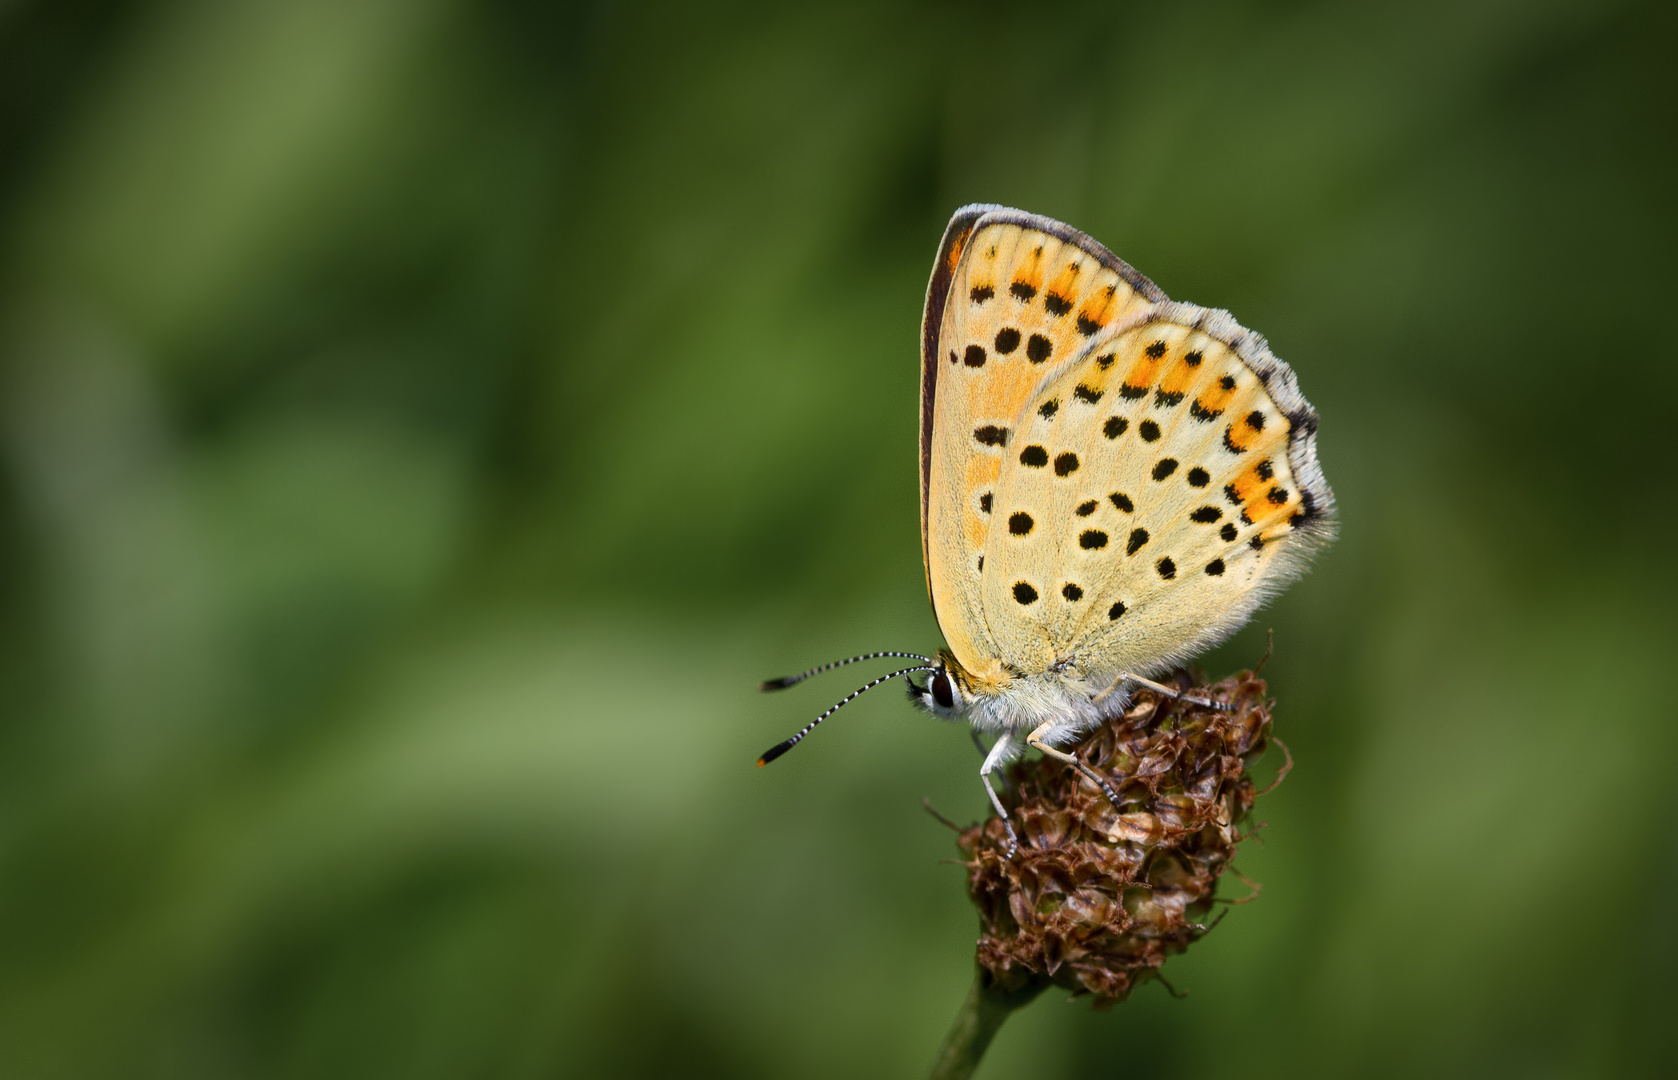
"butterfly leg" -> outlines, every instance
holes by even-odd
[[[1116,810],[1120,809],[1118,795],[1107,781],[1090,766],[1073,755],[1051,746],[1045,742],[1044,738],[1054,725],[1052,721],[1040,725],[1027,736],[1027,744],[1047,756],[1071,765],[1096,784]]]
[[[1018,848],[1018,838],[1010,817],[991,781],[991,774],[1000,770],[1013,746],[1013,736],[1005,732],[990,749],[981,768],[980,775],[992,805],[1004,826],[1009,842],[1006,858],[1012,860]]]
[[[1233,711],[1233,707],[1229,704],[1208,699],[1184,694],[1177,690],[1155,681],[1127,672],[1121,672],[1109,687],[1091,699],[1092,703],[1098,703],[1108,697],[1127,681],[1136,683],[1178,700],[1226,712]]]

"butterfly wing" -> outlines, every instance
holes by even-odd
[[[1225,313],[1168,301],[1155,286],[1094,241],[1054,221],[1010,210],[970,206],[953,219],[935,270],[923,334],[922,470],[923,546],[935,612],[955,657],[976,674],[1001,665],[1029,673],[1072,658],[1086,674],[1148,673],[1186,659],[1241,625],[1258,605],[1303,570],[1311,552],[1331,535],[1333,498],[1315,458],[1316,415],[1298,391],[1291,371]]]
[[[923,327],[921,466],[923,554],[935,614],[951,651],[971,673],[992,672],[1000,658],[1016,665],[1032,658],[1007,649],[987,621],[982,596],[987,542],[994,525],[995,488],[1021,414],[1046,377],[1108,328],[1165,299],[1158,288],[1094,240],[1056,221],[1001,207],[976,205],[959,210],[948,227],[930,284]]]
[[[1017,424],[1018,436],[995,484],[995,512],[980,606],[1002,656],[1076,660],[1080,671],[1105,678],[1125,670],[1145,675],[1182,662],[1240,627],[1258,605],[1303,571],[1311,553],[1331,535],[1333,499],[1315,458],[1316,413],[1298,392],[1293,376],[1256,335],[1241,328],[1227,313],[1167,301],[1098,336],[1036,391]]]

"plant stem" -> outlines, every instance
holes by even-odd
[[[991,1042],[1011,1012],[1033,1001],[1046,986],[1046,982],[1034,981],[1022,988],[1010,991],[997,986],[983,969],[978,969],[972,987],[940,1049],[929,1074],[929,1080],[967,1080],[974,1072]]]

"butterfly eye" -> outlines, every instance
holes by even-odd
[[[937,674],[930,681],[931,692],[938,705],[945,708],[951,708],[955,705],[951,682],[945,674]]]

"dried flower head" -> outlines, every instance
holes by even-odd
[[[1046,758],[1016,764],[1010,771],[1016,803],[1012,810],[1022,843],[1011,860],[1002,821],[994,817],[963,832],[957,842],[967,858],[970,894],[982,917],[977,962],[997,987],[1014,989],[1049,983],[1094,996],[1099,1007],[1123,1000],[1136,985],[1157,974],[1164,961],[1206,933],[1218,879],[1229,867],[1257,793],[1248,771],[1273,741],[1265,683],[1249,671],[1206,687],[1179,673],[1175,685],[1196,696],[1228,704],[1228,713],[1142,689],[1125,712],[1093,731],[1073,752],[1107,780],[1120,799],[1117,809],[1091,780],[1064,763]]]

